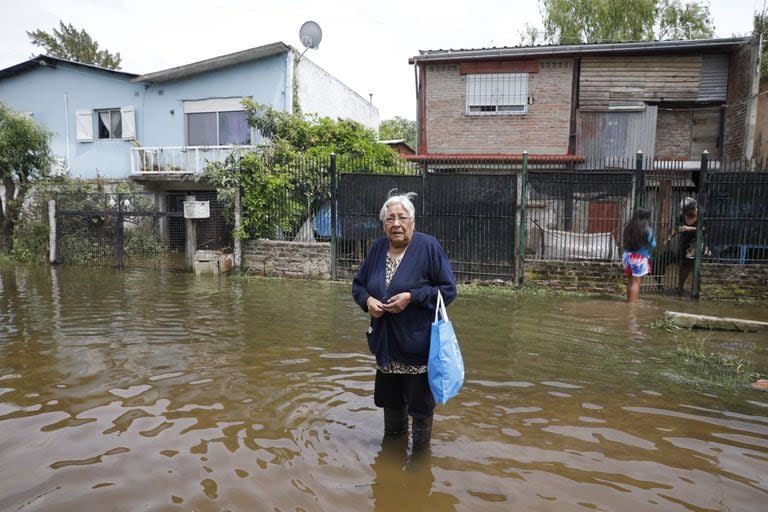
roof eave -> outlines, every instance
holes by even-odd
[[[139,76],[132,81],[137,82],[151,82],[155,83],[164,82],[198,74],[254,60],[257,60],[293,50],[292,47],[282,42],[277,42],[261,46],[184,65],[172,68]]]
[[[420,55],[409,58],[409,63],[416,64],[423,62],[452,62],[478,60],[543,57],[547,56],[631,53],[663,53],[680,51],[703,50],[729,50],[749,43],[753,36],[718,39],[692,40],[658,41],[613,43],[597,43],[572,45],[513,47],[461,50],[430,50],[422,51]]]

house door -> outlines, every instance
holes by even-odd
[[[588,214],[587,233],[599,233],[617,232],[619,219],[619,206],[617,202],[609,201],[594,201],[589,203]],[[614,239],[617,235],[614,233]]]

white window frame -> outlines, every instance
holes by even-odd
[[[124,106],[126,107],[88,110],[77,110],[75,115],[76,121],[76,137],[79,142],[93,142],[96,140],[130,140],[135,139],[136,134],[135,113],[135,108],[132,106]],[[98,126],[98,115],[102,112],[110,112],[110,117],[116,113],[121,116],[121,136],[117,137],[113,136],[101,138],[94,130],[94,126]]]
[[[97,140],[105,140],[122,139],[122,121],[121,119],[120,132],[120,136],[115,136],[112,132],[112,122],[111,120],[113,115],[120,116],[120,108],[110,108],[106,109],[98,109],[94,111],[96,124],[97,128],[96,135]],[[104,113],[109,113],[109,122],[107,128],[109,133],[109,137],[102,137],[98,128],[100,120],[100,116]]]
[[[528,113],[528,103],[529,73],[481,73],[465,75],[466,85],[466,115],[476,116],[524,115]]]

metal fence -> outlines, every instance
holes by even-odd
[[[664,243],[679,225],[683,201],[688,197],[698,200],[702,230],[697,265],[704,261],[744,264],[768,262],[768,162],[733,162],[709,161],[704,154],[701,162],[644,161],[641,156],[630,160],[614,159],[596,163],[528,163],[524,161],[462,158],[413,162],[404,160],[372,161],[349,157],[307,158],[276,161],[265,158],[259,164],[259,175],[242,176],[243,188],[250,187],[242,206],[246,237],[285,240],[332,242],[332,272],[348,276],[357,269],[373,240],[382,235],[378,212],[389,190],[417,192],[417,228],[440,239],[460,280],[518,279],[524,260],[620,261],[623,228],[634,209],[642,205],[652,211],[652,223],[659,245],[653,260],[653,280],[646,284],[660,290],[676,288],[680,250],[675,239]],[[182,203],[190,192],[171,192],[156,194],[103,194],[58,197],[59,251],[62,261],[99,261],[119,266],[149,264],[158,266],[175,254],[183,256],[186,238]],[[194,191],[197,200],[211,200],[211,218],[197,224],[197,248],[229,250],[233,245],[232,206],[218,199],[214,191]]]
[[[187,196],[187,192],[147,193],[106,193],[72,192],[55,195],[55,252],[57,261],[62,263],[99,265],[119,267],[135,267],[181,269],[185,268],[186,225],[183,213],[183,201]],[[198,191],[193,194],[199,200],[211,200],[211,218],[198,221],[197,234],[197,248],[232,250],[232,223],[226,221],[223,210],[224,205],[216,200],[216,192]]]

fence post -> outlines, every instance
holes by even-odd
[[[57,263],[57,236],[56,213],[56,200],[51,198],[48,202],[49,232],[49,263],[53,264]]]
[[[233,250],[234,268],[238,270],[242,268],[242,241],[240,237],[242,222],[242,207],[241,200],[242,188],[240,183],[239,174],[240,172],[238,167],[238,177],[234,200],[234,230],[235,234],[233,242]]]
[[[695,250],[694,270],[692,280],[692,290],[691,294],[693,298],[698,299],[700,295],[701,260],[703,255],[703,221],[706,207],[705,202],[707,193],[709,178],[708,162],[709,154],[706,149],[701,156],[701,161],[697,201],[696,243]]]
[[[519,286],[524,285],[525,279],[525,273],[524,266],[525,260],[526,238],[527,215],[526,211],[527,199],[527,177],[528,155],[528,151],[523,151],[520,187],[520,220],[519,243],[517,258],[518,262],[518,282]]]
[[[330,231],[331,235],[330,248],[330,272],[332,281],[337,279],[337,203],[337,177],[336,154],[331,152],[330,159],[330,186],[331,200]]]
[[[643,168],[643,154],[642,150],[638,150],[635,160],[635,209],[642,207],[644,203],[645,187]]]
[[[118,210],[116,218],[116,223],[115,230],[116,228],[115,245],[115,261],[118,268],[124,268],[124,239],[125,241],[124,232],[124,222],[123,201],[123,197],[121,194],[117,194],[117,204]]]
[[[185,262],[188,270],[192,270],[194,267],[194,262],[195,258],[197,237],[196,228],[196,221],[191,218],[185,218],[186,235],[185,252]],[[195,201],[196,197],[193,195],[186,195],[186,201]]]

